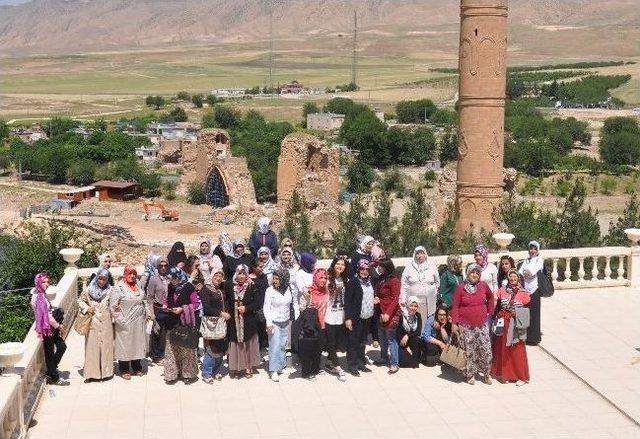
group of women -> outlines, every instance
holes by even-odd
[[[475,260],[463,274],[461,257],[451,255],[442,274],[429,260],[426,248],[416,247],[412,261],[398,277],[393,262],[373,237],[360,236],[357,250],[352,255],[338,254],[327,269],[317,268],[314,254],[296,252],[290,239],[279,244],[268,219],[262,219],[247,248],[242,240],[232,242],[224,235],[215,249],[208,240],[200,243],[197,257],[188,257],[183,243],[175,243],[167,257],[149,255],[144,274],[139,278],[134,266],[125,267],[123,278],[114,284],[108,268],[103,264],[78,298],[80,316],[90,316],[91,324],[85,336],[84,381],[111,379],[116,359],[120,376],[127,380],[144,374],[143,361],[147,356],[163,369],[166,383],[197,381],[201,364],[202,379],[209,384],[222,379],[224,358],[230,378],[253,377],[268,351],[266,365],[270,378],[277,382],[287,368],[288,356],[295,353],[302,377],[313,379],[322,369],[344,382],[348,373],[354,376],[370,372],[370,364],[387,366],[389,375],[397,373],[402,367],[438,366],[442,352],[452,343],[466,350],[466,363],[462,371],[467,382],[474,385],[476,377],[490,385],[492,376],[506,382],[526,383],[529,379],[525,342],[536,345],[540,340],[540,303],[536,277],[543,266],[537,241],[529,245],[529,256],[517,271],[513,260],[505,255],[496,266],[490,262],[487,248],[480,244],[474,251]],[[36,329],[43,339],[50,382],[62,384],[56,367],[65,345],[59,334],[60,325],[52,315],[52,309],[44,293],[48,279],[43,273],[37,275],[32,301],[36,316]],[[379,355],[366,356],[366,346],[379,347]],[[337,353],[346,351],[346,362],[341,363]]]

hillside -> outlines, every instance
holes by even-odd
[[[0,52],[5,56],[40,53],[69,53],[177,46],[194,44],[247,43],[262,41],[268,37],[269,0],[34,0],[27,3],[11,6],[0,6]],[[353,11],[357,7],[363,40],[388,40],[390,50],[412,51],[410,42],[415,39],[420,45],[449,50],[456,46],[458,23],[458,0],[274,0],[274,33],[277,39],[302,40],[332,39],[351,32]],[[609,56],[625,57],[640,55],[640,48],[637,44],[640,34],[640,11],[637,0],[535,0],[510,0],[511,51],[522,51],[543,57],[554,56],[564,57]]]

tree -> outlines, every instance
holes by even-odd
[[[582,179],[578,179],[574,185],[571,192],[566,199],[557,221],[557,234],[552,244],[557,248],[565,248],[588,247],[600,244],[600,229],[597,217],[598,211],[593,212],[590,205],[584,210],[584,205],[586,198],[586,188]]]
[[[330,229],[330,233],[336,250],[350,254],[356,249],[356,236],[365,232],[368,220],[367,211],[367,206],[358,195],[352,200],[348,211],[339,210],[338,215],[338,225],[336,230]]]
[[[401,101],[396,104],[396,114],[399,123],[410,124],[414,124],[425,123],[437,109],[434,103],[430,100],[426,99],[411,101]]]
[[[632,228],[640,228],[640,204],[636,195],[634,194],[626,205],[622,216],[617,219],[616,223],[610,222],[608,234],[604,240],[607,245],[614,246],[621,246],[628,245],[628,240],[624,231],[625,229]]]
[[[215,116],[215,112],[213,111],[207,111],[202,117],[202,127],[205,128],[214,128],[217,126]]]
[[[43,125],[43,129],[50,138],[64,134],[65,134],[79,126],[79,122],[73,120],[69,118],[63,117],[53,117],[47,122]]]
[[[351,163],[348,168],[347,173],[348,181],[349,179],[348,191],[354,193],[360,193],[369,192],[373,183],[375,180],[375,172],[373,168],[364,162],[357,160]]]
[[[310,252],[318,255],[322,250],[323,237],[319,232],[313,232],[311,227],[310,220],[305,208],[305,199],[295,191],[288,203],[286,211],[284,224],[280,231],[280,239],[289,238],[294,241],[298,250]]]
[[[148,96],[145,100],[145,104],[150,107],[154,107],[155,110],[158,110],[163,107],[166,103],[164,97],[160,96]]]
[[[191,97],[191,100],[193,104],[196,108],[202,108],[204,103],[204,99],[202,94],[196,94]]]
[[[439,156],[441,163],[445,164],[451,161],[456,161],[458,157],[458,142],[457,133],[453,126],[448,126],[445,130],[438,144]]]
[[[179,91],[176,96],[177,100],[186,101],[190,101],[191,97],[189,93],[185,91]]]
[[[340,138],[352,149],[360,151],[360,158],[368,164],[376,166],[388,166],[391,162],[391,156],[389,151],[385,142],[386,126],[383,122],[379,120],[371,110],[348,114],[340,130]]]
[[[425,245],[429,248],[433,247],[433,238],[429,232],[428,223],[431,213],[421,189],[417,188],[410,192],[409,197],[409,201],[406,207],[397,232],[397,239],[395,243],[395,250],[396,254],[407,255],[411,254],[417,245]]]
[[[199,205],[206,203],[206,194],[204,185],[200,182],[192,182],[188,187],[188,192],[187,199],[190,204]]]
[[[176,106],[168,115],[169,119],[175,122],[184,122],[188,121],[188,116],[186,112],[183,108]]]
[[[70,184],[81,186],[88,185],[95,181],[96,163],[90,159],[87,158],[74,161],[70,166],[67,172],[67,179]]]
[[[5,121],[1,119],[0,120],[0,143],[1,145],[4,141],[6,139],[9,137],[10,131],[9,127]]]
[[[320,110],[316,103],[312,102],[305,102],[303,106],[302,112],[303,122],[303,127],[307,127],[306,126],[307,115],[312,114],[318,113],[321,111]]]
[[[385,191],[381,191],[375,194],[373,205],[373,215],[367,223],[367,228],[368,234],[377,238],[385,249],[391,249],[396,240],[396,236],[395,229],[397,221],[391,215],[391,210],[392,204],[389,192]]]
[[[508,99],[514,100],[519,98],[523,96],[526,92],[526,87],[524,82],[516,76],[513,75],[509,75],[506,86],[506,95]]]
[[[351,113],[356,105],[351,99],[345,98],[332,98],[327,104],[324,108],[324,111],[337,114],[342,114],[346,115]]]
[[[224,129],[228,129],[236,127],[239,123],[241,116],[238,110],[230,106],[226,105],[217,105],[214,110],[214,119],[216,126]]]
[[[206,96],[206,103],[211,107],[212,107],[216,104],[221,103],[225,101],[225,99],[221,97],[217,97],[216,95],[210,94]]]
[[[636,165],[640,163],[640,126],[635,119],[626,117],[614,117],[606,120],[601,131],[601,137],[599,145],[600,156],[605,163],[612,165]]]
[[[540,176],[545,170],[552,169],[557,160],[557,153],[554,148],[550,146],[546,140],[524,140],[517,142],[509,142],[505,143],[504,163],[506,167],[512,167],[529,175],[534,176]]]

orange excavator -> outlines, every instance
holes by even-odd
[[[167,209],[164,204],[152,200],[148,201],[146,200],[142,202],[142,207],[145,213],[144,218],[145,221],[149,220],[150,216],[150,212],[152,208],[160,209],[160,215],[158,219],[165,221],[178,221],[179,217],[179,212],[176,210]]]

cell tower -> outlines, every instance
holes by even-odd
[[[357,10],[354,10],[354,19],[353,42],[352,66],[352,83],[357,85]]]

